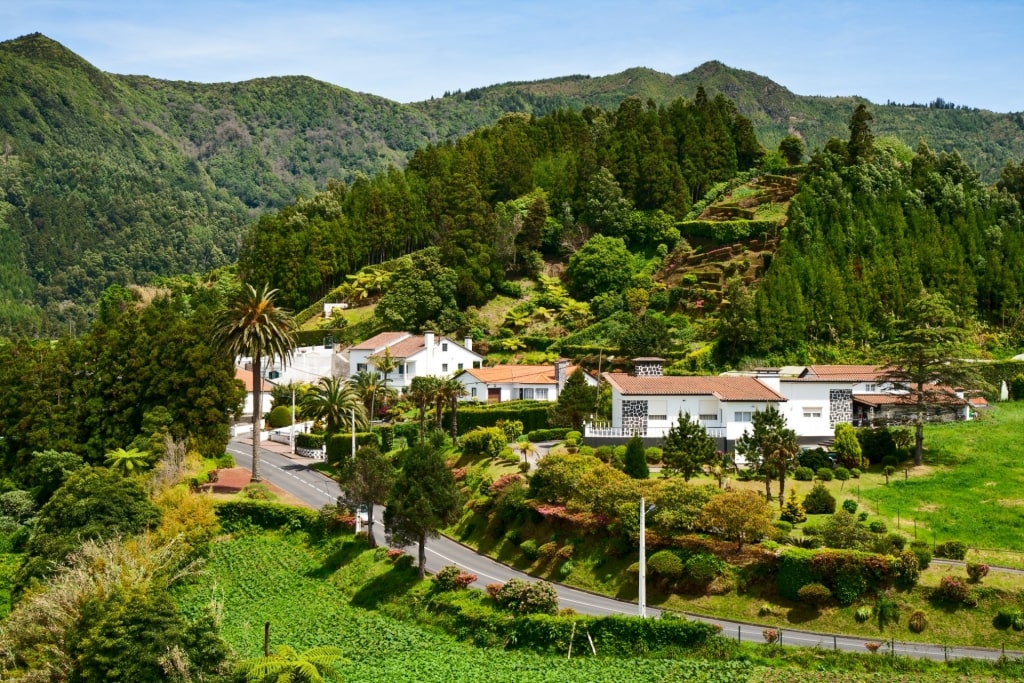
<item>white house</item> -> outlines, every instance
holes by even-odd
[[[914,411],[915,401],[912,392],[885,380],[885,369],[870,365],[816,365],[724,374],[720,376],[678,377],[662,376],[660,358],[636,359],[634,374],[604,373],[612,389],[612,420],[610,425],[588,424],[586,435],[594,444],[600,439],[622,439],[637,435],[653,440],[662,438],[681,412],[696,416],[712,437],[718,439],[723,450],[728,450],[744,431],[753,428],[750,419],[753,412],[775,405],[803,445],[817,445],[832,440],[836,424],[847,422],[855,425],[881,423],[887,424],[904,420]],[[971,405],[961,392],[935,387],[936,393],[929,396],[929,419],[971,419]]]
[[[249,369],[240,367],[235,367],[235,379],[245,387],[246,395],[245,399],[243,403],[242,415],[251,416],[253,413],[254,391],[253,379],[250,365]],[[261,399],[262,409],[260,413],[262,415],[270,411],[272,402],[271,390],[273,386],[264,379],[260,384],[261,390]]]
[[[567,360],[559,360],[553,365],[501,365],[486,367],[468,368],[456,377],[466,388],[466,395],[462,400],[475,401],[500,402],[514,400],[531,400],[556,401],[567,379],[579,367],[570,365]],[[597,386],[597,380],[588,373],[583,372],[589,386]]]
[[[375,361],[387,351],[396,364],[396,369],[387,375],[388,386],[400,390],[407,388],[415,376],[433,376],[450,377],[463,370],[482,366],[484,357],[472,350],[472,339],[466,338],[461,345],[445,336],[437,336],[432,332],[425,332],[422,336],[404,332],[383,332],[358,344],[350,346],[342,352],[342,361],[347,367],[347,377],[371,369],[376,369]]]
[[[585,438],[625,439],[635,435],[660,440],[676,421],[680,413],[696,417],[724,451],[728,449],[743,432],[752,428],[752,415],[771,406],[780,407],[788,400],[767,384],[752,376],[666,376],[662,374],[662,360],[653,358],[636,359],[635,373],[606,373],[602,376],[610,385],[612,392],[612,420],[610,425],[586,425]]]

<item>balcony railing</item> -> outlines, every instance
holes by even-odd
[[[604,438],[631,438],[635,436],[663,438],[668,432],[671,427],[653,427],[649,426],[645,429],[625,429],[612,426],[608,423],[589,423],[584,425],[584,438]],[[709,436],[715,439],[726,439],[726,430],[723,426],[710,428],[704,427]]]

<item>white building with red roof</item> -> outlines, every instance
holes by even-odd
[[[472,340],[466,337],[461,344],[445,336],[438,336],[431,332],[417,335],[406,332],[383,332],[342,351],[343,364],[347,366],[346,376],[350,377],[360,372],[375,369],[380,358],[388,353],[395,364],[395,369],[387,375],[388,385],[400,391],[408,387],[415,376],[427,376],[451,377],[464,370],[483,365],[484,357],[472,349]]]
[[[566,380],[578,367],[565,360],[560,360],[552,365],[499,365],[487,367],[469,368],[457,376],[466,388],[466,395],[463,400],[474,401],[500,402],[514,400],[531,400],[556,401]],[[589,386],[597,386],[597,380],[588,373],[583,372]]]

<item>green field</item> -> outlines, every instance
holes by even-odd
[[[621,683],[681,680],[714,683],[730,683],[748,680],[752,668],[748,664],[642,658],[625,660],[594,656],[550,657],[524,652],[472,647],[441,633],[351,605],[350,591],[343,589],[348,579],[345,567],[337,571],[301,542],[300,536],[244,535],[216,544],[201,582],[190,587],[181,598],[187,612],[213,602],[222,619],[222,634],[241,657],[253,657],[261,653],[264,621],[271,622],[271,644],[287,643],[299,650],[327,644],[341,647],[349,661],[340,668],[346,683],[408,681],[412,683],[488,680],[493,681],[587,681]],[[379,576],[358,589],[364,593],[379,588],[388,578]]]

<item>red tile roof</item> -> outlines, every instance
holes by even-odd
[[[349,348],[353,350],[365,350],[374,351],[389,346],[406,337],[411,335],[406,332],[382,332]]]
[[[247,370],[242,368],[236,367],[235,375],[235,379],[243,382],[247,393],[252,393],[254,385],[252,379],[252,374],[251,370]],[[261,383],[261,393],[271,391],[271,385],[264,379]]]
[[[852,398],[854,402],[869,406],[896,405],[912,406],[916,404],[916,395],[912,392],[902,394],[885,393],[875,394],[853,394]],[[925,401],[926,405],[962,405],[966,402],[951,392],[935,391],[926,392]]]
[[[883,378],[885,373],[884,369],[873,365],[809,365],[805,373],[801,374],[801,379],[813,381],[870,382],[875,382]]]
[[[623,395],[703,395],[714,396],[723,401],[785,402],[787,399],[752,377],[700,376],[667,376],[641,377],[620,373],[605,373],[604,378]]]
[[[469,369],[465,371],[480,382],[491,383],[544,384],[556,384],[555,367],[550,365],[498,365],[489,367]],[[578,366],[566,366],[566,378],[576,370]]]

